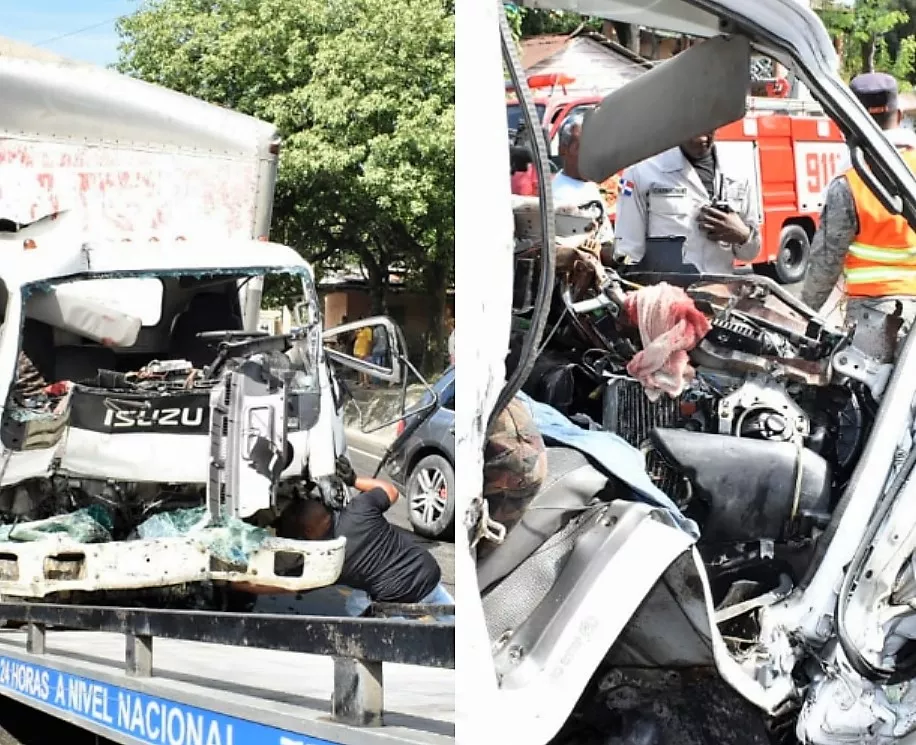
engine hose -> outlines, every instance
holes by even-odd
[[[861,654],[847,630],[845,620],[848,602],[850,598],[853,581],[858,575],[867,552],[873,543],[878,531],[895,503],[898,496],[916,467],[916,443],[914,443],[897,475],[889,488],[882,497],[862,539],[844,576],[837,599],[836,620],[837,633],[840,644],[852,668],[864,678],[875,682],[892,683],[911,678],[916,672],[916,665],[911,665],[906,668],[887,669],[874,665]]]
[[[537,173],[542,237],[539,282],[529,329],[524,339],[518,363],[499,395],[488,422],[488,433],[492,428],[500,413],[511,401],[531,374],[548,320],[555,278],[556,253],[554,207],[546,143],[529,88],[519,58],[503,4],[499,2],[498,9],[501,43],[503,57],[520,104],[525,123],[532,136],[531,141],[535,151],[534,165]]]

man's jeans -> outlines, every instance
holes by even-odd
[[[421,604],[436,605],[440,605],[444,606],[449,605],[454,606],[454,599],[440,582],[435,589],[420,601]],[[447,615],[445,616],[438,616],[436,620],[447,623],[455,623],[455,615]]]
[[[339,587],[340,591],[346,595],[345,607],[347,615],[354,617],[360,616],[368,609],[372,602],[370,597],[364,591],[347,587]],[[419,601],[420,604],[435,605],[454,605],[454,599],[440,582],[433,591]],[[452,615],[437,617],[437,620],[448,623],[454,623],[456,618]]]

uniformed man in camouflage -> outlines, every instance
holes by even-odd
[[[916,235],[901,216],[890,214],[880,203],[858,174],[851,168],[831,182],[828,188],[819,226],[813,239],[810,262],[802,293],[802,301],[827,316],[835,311],[834,302],[825,307],[842,274],[845,281],[846,315],[853,320],[869,309],[892,313],[901,306],[905,329],[909,327],[916,316],[916,265],[909,254],[916,246]],[[880,73],[866,73],[852,80],[850,87],[912,169],[916,170],[916,134],[900,126],[902,119],[898,104],[898,88],[893,76]]]

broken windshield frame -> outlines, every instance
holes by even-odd
[[[556,254],[555,237],[554,205],[551,182],[548,176],[550,172],[549,152],[532,93],[525,76],[507,17],[504,5],[499,4],[498,11],[503,62],[509,73],[527,129],[533,135],[530,139],[534,164],[539,186],[538,194],[542,240],[540,254],[540,269],[536,296],[530,320],[529,333],[525,335],[518,363],[504,385],[490,414],[487,426],[488,431],[494,424],[499,415],[521,388],[533,368],[546,326],[554,287]]]
[[[320,325],[321,315],[314,283],[308,266],[287,267],[215,268],[209,269],[143,270],[106,273],[87,273],[43,280],[22,285],[20,289],[20,302],[18,352],[23,351],[24,338],[23,329],[28,314],[27,307],[29,302],[58,288],[74,288],[83,282],[87,283],[87,298],[92,299],[92,290],[98,287],[100,282],[126,280],[178,280],[179,287],[185,291],[190,289],[182,280],[204,280],[195,284],[194,291],[204,292],[209,285],[225,284],[241,277],[236,285],[239,290],[251,279],[273,275],[284,275],[301,278],[301,294],[294,306],[306,309],[292,344],[295,350],[291,356],[293,367],[307,373],[316,370],[323,360]],[[95,299],[100,308],[109,307],[130,317],[132,309],[128,300],[109,303],[102,297]],[[172,321],[177,315],[173,311],[168,318],[160,316],[156,324],[143,324],[142,328],[147,329]],[[316,375],[307,375],[306,389],[318,389],[319,383]],[[137,343],[135,338],[131,343],[113,344],[127,350]],[[94,339],[97,344],[113,346],[108,340]],[[303,381],[297,377],[295,389],[303,388]],[[166,300],[164,293],[160,297],[160,308]]]
[[[174,278],[180,280],[205,280],[194,283],[201,289],[209,284],[204,278],[211,278],[214,284],[221,284],[228,277],[237,277],[237,287],[240,292],[253,280],[273,275],[299,277],[301,281],[301,294],[292,298],[292,302],[287,305],[298,325],[309,327],[320,323],[320,308],[315,284],[310,268],[302,266],[285,267],[216,267],[212,268],[145,270],[104,273],[86,273],[56,278],[49,278],[23,285],[21,290],[23,298],[27,299],[35,290],[44,291],[52,287],[68,285],[85,282],[97,284],[105,280],[160,280]]]

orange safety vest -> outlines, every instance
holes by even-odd
[[[846,255],[844,266],[847,296],[854,297],[916,296],[916,235],[902,216],[890,214],[855,171],[851,168],[845,175],[850,188],[858,216],[859,230]],[[916,149],[901,150],[901,155],[911,170],[916,171]]]

